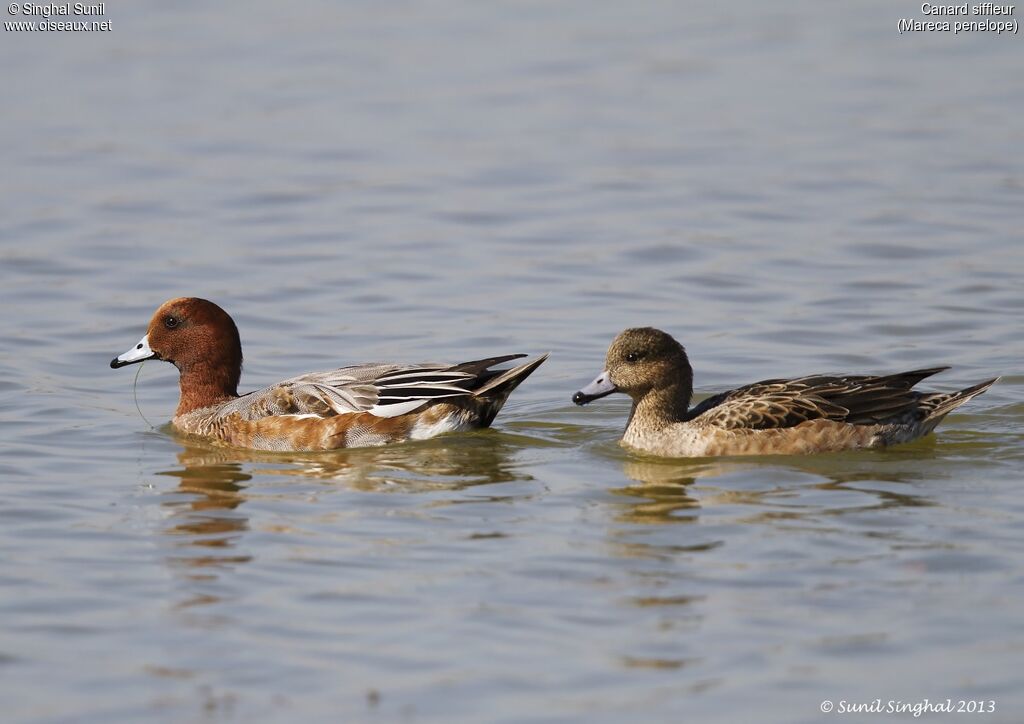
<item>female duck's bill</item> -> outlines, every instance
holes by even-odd
[[[156,354],[150,347],[147,333],[140,341],[137,345],[128,351],[118,356],[111,361],[110,367],[114,369],[139,362],[156,357]]]
[[[618,391],[618,388],[611,382],[610,371],[604,370],[595,380],[578,391],[573,395],[572,400],[576,405],[582,406]]]

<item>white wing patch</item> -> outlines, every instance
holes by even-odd
[[[468,429],[471,425],[466,424],[463,418],[457,415],[448,415],[433,423],[427,425],[420,421],[415,424],[410,432],[410,438],[416,440],[422,440],[432,438],[443,433],[455,431],[463,429]]]
[[[398,365],[387,363],[372,363],[301,375],[241,396],[220,406],[216,413],[217,420],[235,415],[244,420],[251,421],[271,417],[285,417],[295,420],[323,420],[338,416],[367,413],[379,418],[392,418],[413,413],[438,402],[456,403],[444,418],[428,423],[419,419],[411,420],[410,437],[423,440],[447,432],[487,424],[504,401],[504,397],[491,399],[487,396],[496,385],[518,382],[513,375],[527,376],[544,358],[518,368],[490,370],[494,366],[525,355],[506,355],[451,365],[428,363],[413,365]],[[383,444],[391,439],[386,433],[374,432],[374,425],[352,425],[346,433],[346,446]],[[475,405],[464,403],[479,397],[487,415],[485,419],[474,411]]]
[[[412,399],[402,402],[382,405],[378,404],[371,407],[365,411],[375,416],[385,418],[396,417],[414,411],[428,402],[428,399]]]
[[[366,411],[381,417],[394,417],[414,411],[429,402],[445,398],[460,397],[472,394],[469,390],[459,384],[474,380],[474,375],[447,369],[412,369],[404,368],[381,376],[374,381],[377,392],[377,402]]]
[[[319,418],[366,412],[378,417],[389,418],[411,413],[432,402],[450,398],[471,396],[480,378],[479,371],[468,372],[437,364],[399,366],[380,363],[372,363],[298,376],[246,396],[245,400],[234,403],[240,413],[249,419],[269,415],[287,416],[296,419]]]

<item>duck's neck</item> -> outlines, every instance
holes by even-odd
[[[659,430],[672,424],[685,420],[692,393],[692,383],[678,382],[672,385],[647,392],[644,396],[634,402],[627,426],[627,430],[634,426],[647,430]]]
[[[212,365],[204,362],[197,362],[181,370],[179,383],[180,391],[179,405],[175,413],[176,417],[200,409],[228,401],[238,397],[237,388],[241,370],[239,366]]]

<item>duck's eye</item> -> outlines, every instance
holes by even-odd
[[[179,319],[174,316],[167,316],[164,320],[164,324],[167,329],[172,329],[176,328],[179,324]]]
[[[638,361],[643,358],[643,353],[631,352],[626,354],[625,358],[628,363],[634,363]]]

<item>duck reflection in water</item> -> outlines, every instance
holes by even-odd
[[[844,516],[863,521],[863,515],[891,509],[934,505],[917,484],[928,477],[916,468],[923,450],[908,446],[901,455],[908,465],[894,465],[893,451],[886,452],[884,478],[870,452],[779,459],[753,460],[749,458],[734,461],[718,459],[674,461],[650,457],[630,457],[622,461],[622,471],[633,483],[609,491],[619,499],[612,508],[613,524],[609,530],[609,541],[619,557],[650,560],[658,565],[683,566],[687,569],[699,558],[730,543],[737,525],[770,528],[797,526],[822,533],[847,527]],[[899,544],[918,544],[908,531],[890,526],[882,516],[876,525],[859,524],[865,536],[888,539]],[[646,581],[656,588],[663,585],[673,592],[674,574],[662,576],[655,570]],[[673,600],[679,596],[690,597],[694,592],[685,587],[668,595]],[[652,600],[661,600],[663,594],[655,590]],[[708,525],[686,525],[700,522],[703,514]]]
[[[750,522],[784,517],[793,518],[841,515],[846,512],[932,505],[927,498],[916,493],[893,490],[892,484],[910,484],[926,478],[913,464],[934,445],[925,442],[907,447],[902,451],[909,464],[905,466],[895,465],[893,450],[886,453],[884,475],[880,475],[875,456],[862,452],[858,455],[844,453],[814,457],[793,456],[780,466],[780,458],[757,460],[746,458],[734,461],[714,459],[672,461],[650,457],[625,459],[623,463],[624,475],[637,483],[611,490],[616,494],[634,499],[620,516],[620,520],[637,523],[679,523],[696,522],[701,507],[726,505],[755,506],[764,510],[744,519]],[[862,498],[856,505],[824,508],[819,498],[813,505],[802,499],[800,493],[808,490],[861,493],[873,497],[875,502],[866,504]],[[730,477],[738,482],[738,486],[730,485]]]
[[[249,517],[247,502],[272,496],[316,506],[320,495],[341,492],[418,494],[457,491],[490,484],[533,480],[517,468],[514,457],[521,446],[510,443],[506,436],[487,431],[465,435],[386,447],[323,453],[267,453],[209,445],[181,436],[176,438],[183,447],[177,456],[180,466],[160,474],[178,479],[177,487],[166,492],[164,506],[172,514],[164,530],[172,547],[166,558],[168,565],[184,577],[186,597],[175,606],[201,626],[217,625],[229,613],[215,606],[241,595],[229,572],[252,560],[259,551],[245,539],[252,528],[266,534],[302,535],[303,523],[289,524]],[[500,495],[474,495],[474,500],[504,500],[519,495],[533,495],[532,483],[527,492],[512,492],[504,486]],[[431,500],[430,506],[453,504],[466,500],[464,493],[447,499]],[[308,524],[318,517],[315,513],[303,519]],[[194,607],[210,607],[201,616]],[[329,518],[336,506],[321,512]]]
[[[161,475],[178,478],[179,484],[163,505],[173,511],[172,525],[165,530],[167,534],[178,537],[177,547],[195,546],[200,550],[187,555],[177,554],[173,559],[176,564],[193,568],[205,568],[244,563],[252,558],[247,555],[231,555],[227,550],[235,547],[235,543],[249,527],[248,518],[237,510],[245,500],[245,483],[252,478],[238,463],[224,461],[211,464],[194,464],[191,451],[187,449],[177,456],[183,468],[164,471]]]
[[[764,469],[763,465],[747,461],[731,462],[714,459],[693,460],[675,459],[671,460],[647,456],[643,458],[628,459],[623,462],[623,474],[637,483],[611,490],[614,494],[641,499],[642,502],[634,502],[621,517],[623,521],[641,523],[696,523],[700,508],[726,504],[759,504],[774,488],[758,490],[738,489],[698,484],[703,480],[757,472]],[[700,496],[694,495],[699,490]]]
[[[287,476],[329,483],[341,483],[349,490],[369,492],[394,492],[415,493],[440,490],[460,490],[468,487],[530,479],[514,465],[513,454],[517,448],[501,440],[501,436],[486,432],[448,439],[434,440],[397,446],[344,451],[333,453],[268,453],[208,445],[179,436],[183,449],[177,456],[182,467],[160,473],[180,480],[178,485],[164,505],[175,511],[167,534],[181,537],[180,545],[200,547],[204,554],[181,557],[176,562],[198,568],[244,563],[251,558],[247,555],[229,555],[224,549],[233,549],[250,526],[249,519],[239,510],[247,498],[248,482],[254,479]],[[308,500],[309,488],[303,488],[300,494]],[[323,490],[337,489],[332,485]]]
[[[693,464],[681,464],[667,465],[654,462],[627,460],[623,465],[624,475],[637,483],[610,490],[613,494],[631,499],[623,507],[617,518],[620,522],[654,524],[685,523],[696,522],[701,505],[690,491],[690,487],[697,479]]]
[[[182,477],[182,491],[189,482],[213,478],[222,489],[226,483],[236,484],[256,477],[285,476],[343,484],[346,489],[369,492],[419,492],[442,489],[458,490],[474,486],[528,479],[515,465],[514,456],[519,447],[504,440],[505,436],[485,430],[452,437],[396,445],[314,453],[272,453],[208,445],[180,435],[178,439],[185,449],[177,456],[185,469],[166,473]]]

